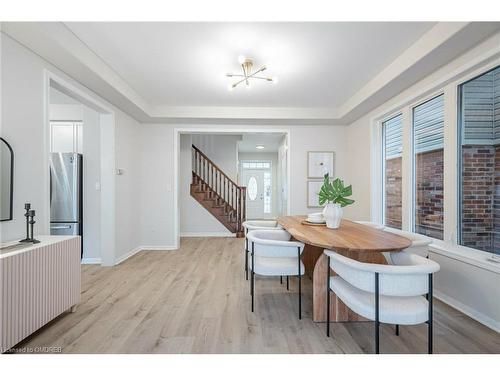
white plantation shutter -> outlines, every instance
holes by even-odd
[[[444,124],[444,96],[440,95],[426,102],[421,104],[413,109],[414,152],[418,153],[441,149],[443,148],[444,134],[443,128]]]
[[[496,69],[463,84],[462,87],[462,133],[463,144],[496,144],[500,143],[500,67]]]
[[[401,157],[402,153],[402,114],[400,114],[382,123],[384,129],[385,145],[385,158],[389,159],[397,157]]]
[[[494,137],[496,141],[500,140],[500,68],[496,68],[493,73],[493,83],[494,81],[493,89],[494,111]]]

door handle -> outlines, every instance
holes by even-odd
[[[70,229],[71,227],[71,225],[67,225],[65,226],[61,226],[51,227],[51,229]]]

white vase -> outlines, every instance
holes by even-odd
[[[334,203],[329,203],[324,207],[323,211],[323,215],[325,219],[326,223],[327,228],[335,229],[339,228],[343,214],[343,210],[340,204]]]

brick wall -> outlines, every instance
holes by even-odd
[[[402,229],[402,157],[387,159],[385,167],[386,168],[385,195],[386,206],[385,213],[385,225],[393,228]]]
[[[420,153],[416,155],[415,166],[416,170],[415,209],[415,232],[439,239],[443,239],[443,182],[444,178],[443,149]]]
[[[462,244],[468,246],[478,249],[488,251],[492,251],[494,236],[493,232],[495,217],[493,203],[498,200],[499,194],[494,194],[498,188],[498,175],[500,171],[496,171],[495,162],[496,160],[500,161],[500,154],[498,147],[483,145],[464,145],[462,151]],[[500,220],[496,211],[496,220]]]
[[[481,250],[500,253],[500,146],[476,145],[465,145],[462,149],[462,244]],[[434,238],[443,239],[443,149],[418,154],[416,158],[416,215],[415,219],[416,231]],[[386,225],[395,228],[401,228],[402,189],[401,158],[386,159]],[[497,233],[494,228],[499,228]]]
[[[493,250],[496,254],[500,254],[500,146],[495,146],[495,162],[494,187],[493,218]]]

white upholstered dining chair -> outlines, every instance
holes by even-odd
[[[252,230],[247,235],[251,257],[249,268],[251,272],[251,311],[254,312],[255,279],[255,275],[268,276],[298,276],[299,312],[299,319],[301,319],[301,277],[305,271],[305,267],[301,260],[301,255],[304,248],[304,244],[297,241],[290,241],[291,236],[286,230]]]
[[[330,320],[330,291],[333,291],[340,300],[356,313],[375,322],[375,352],[379,354],[379,329],[380,323],[386,323],[400,325],[415,325],[423,323],[428,323],[428,353],[431,354],[433,350],[433,289],[432,285],[433,273],[437,272],[440,268],[439,264],[429,259],[413,254],[405,252],[390,253],[394,265],[387,265],[364,263],[348,258],[329,250],[324,250],[329,262],[327,282],[327,336],[329,336]],[[334,271],[338,275],[330,277],[330,270]]]
[[[407,252],[421,256],[427,258],[429,254],[429,246],[432,242],[432,239],[429,238],[420,234],[404,231],[395,228],[385,227],[384,231],[390,232],[409,239],[412,243],[409,247],[403,250],[403,252]],[[393,264],[391,258],[388,253],[383,253],[388,263],[389,264]]]
[[[381,230],[385,228],[384,225],[375,222],[369,221],[354,221],[354,222],[359,224],[366,225],[375,229],[377,229]]]
[[[249,251],[247,235],[250,231],[257,230],[270,230],[283,229],[276,220],[248,220],[242,223],[242,225],[244,227],[245,237],[245,246],[244,250],[245,256],[245,270],[246,280],[248,280],[248,255]]]

